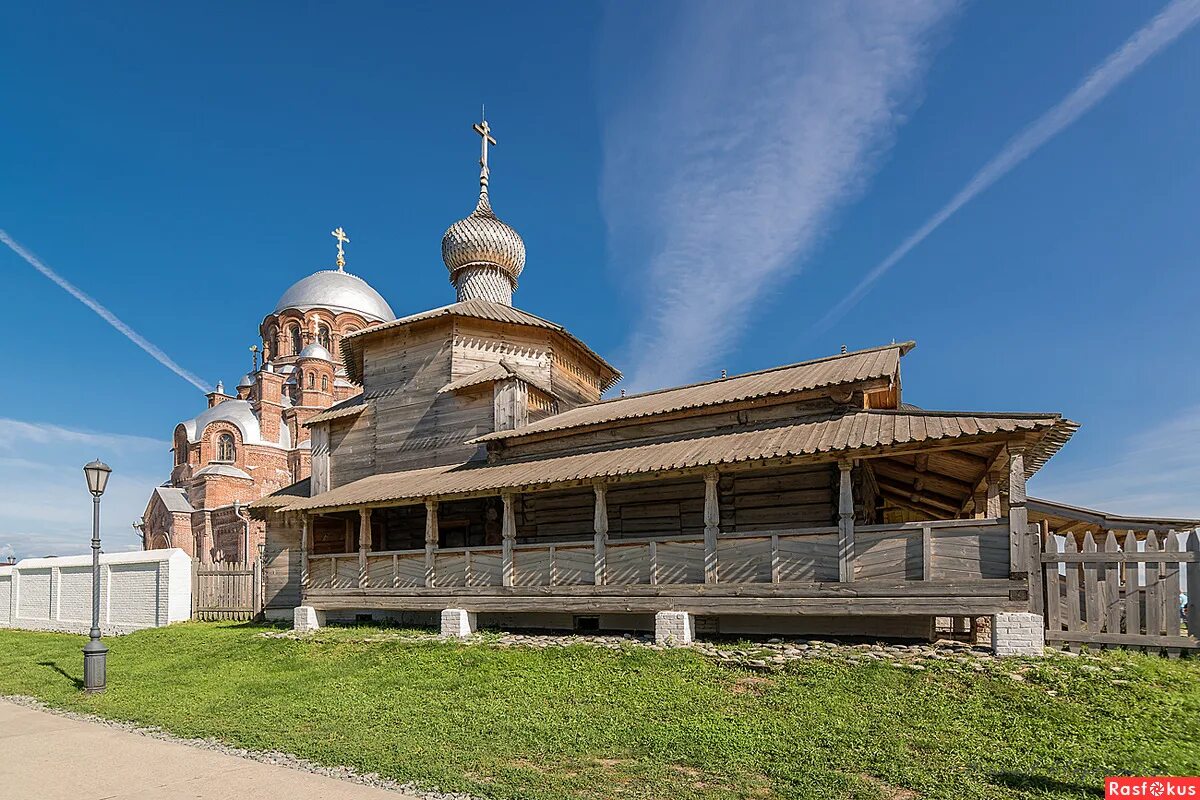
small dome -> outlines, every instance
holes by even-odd
[[[241,377],[236,385],[236,388],[253,387],[256,381],[253,374],[247,373]]]
[[[300,358],[312,358],[321,359],[332,362],[334,359],[327,349],[315,342],[308,345],[302,349],[298,356]]]
[[[525,265],[526,255],[524,242],[514,229],[497,218],[490,206],[486,193],[481,197],[476,209],[469,216],[452,224],[445,233],[442,242],[442,256],[453,281],[459,271],[471,266],[488,266],[497,267],[507,274],[514,286]]]
[[[324,270],[305,277],[287,289],[277,304],[273,313],[279,313],[287,309],[306,310],[314,308],[323,308],[338,312],[347,311],[357,313],[372,321],[392,321],[396,315],[381,295],[361,278],[346,272],[337,270]]]

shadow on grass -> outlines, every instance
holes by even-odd
[[[43,666],[49,668],[58,673],[72,682],[77,690],[81,690],[85,687],[82,678],[78,678],[65,670],[55,662],[38,662],[38,666]]]
[[[1038,775],[1032,775],[1020,773],[1004,772],[991,775],[989,780],[994,784],[1017,790],[1031,790],[1063,796],[1087,798],[1106,796],[1103,788],[1098,786],[1062,781]]]

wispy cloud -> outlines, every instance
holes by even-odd
[[[0,417],[0,452],[10,451],[29,443],[42,444],[77,444],[93,446],[107,450],[154,449],[170,448],[170,444],[162,440],[133,435],[96,432],[73,429],[48,423],[32,422]]]
[[[885,274],[956,212],[1086,113],[1147,61],[1178,38],[1200,19],[1200,0],[1175,0],[1088,75],[1086,79],[1060,102],[1019,133],[992,159],[944,206],[905,240],[878,265],[867,274],[858,285],[817,323],[818,329],[827,329],[858,303]]]
[[[196,387],[202,392],[208,392],[212,385],[207,384],[194,374],[185,369],[168,356],[162,350],[135,331],[104,306],[61,276],[18,243],[5,231],[0,228],[0,241],[37,270],[89,308],[119,332],[161,364]]]
[[[0,555],[31,556],[81,554],[87,551],[91,533],[91,502],[80,467],[98,455],[114,468],[102,504],[102,533],[106,551],[136,549],[140,542],[131,525],[143,512],[152,487],[161,481],[160,471],[169,466],[169,442],[146,437],[75,429],[39,422],[0,418],[0,519]]]
[[[663,29],[667,38],[644,48],[658,54],[631,89],[624,84],[605,123],[602,204],[609,230],[611,258],[645,272],[640,282],[646,314],[633,333],[630,385],[643,388],[681,382],[711,367],[734,342],[755,301],[785,280],[826,232],[833,214],[862,189],[918,94],[933,38],[955,4],[949,0],[899,3],[689,3]]]
[[[1101,463],[1058,478],[1052,461],[1045,474],[1037,476],[1031,489],[1033,493],[1115,513],[1200,518],[1200,421],[1200,406],[1192,406],[1175,416],[1146,429],[1133,431],[1125,441],[1112,448],[1109,457],[1098,459]]]

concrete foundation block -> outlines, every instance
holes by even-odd
[[[655,614],[655,644],[666,646],[686,646],[692,644],[695,638],[695,619],[690,613],[682,611],[660,611]]]
[[[466,638],[475,633],[477,626],[477,614],[463,609],[445,609],[441,612],[440,623],[440,633],[442,637],[459,638]]]
[[[305,633],[318,630],[326,625],[326,616],[324,611],[318,610],[310,606],[299,606],[294,609],[293,618],[293,631],[300,633]]]
[[[1045,639],[1043,620],[1041,615],[1030,613],[1003,613],[994,615],[991,621],[991,638],[994,654],[998,656],[1013,656],[1040,657],[1044,655]]]

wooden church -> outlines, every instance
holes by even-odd
[[[251,512],[266,523],[266,595],[268,611],[295,617],[299,628],[330,618],[440,622],[444,634],[466,634],[480,624],[577,629],[656,630],[660,640],[686,641],[696,632],[819,632],[927,636],[937,617],[973,618],[1030,612],[1039,569],[1025,481],[1062,447],[1078,426],[1057,413],[931,412],[902,402],[901,364],[915,343],[895,343],[721,379],[607,400],[600,397],[620,379],[619,371],[564,328],[511,305],[526,256],[521,237],[493,213],[488,196],[487,144],[492,141],[486,123],[475,126],[484,141],[478,206],[446,232],[441,247],[458,302],[357,330],[341,339],[343,368],[362,393],[310,418],[312,477],[253,503]]]

